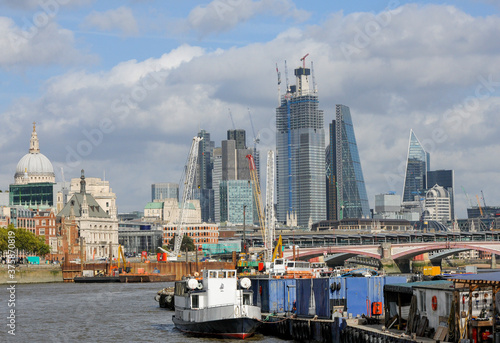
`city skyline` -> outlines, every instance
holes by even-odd
[[[192,137],[202,128],[211,133],[213,141],[221,141],[232,124],[227,111],[230,107],[236,128],[245,129],[250,142],[252,132],[247,113],[250,107],[263,154],[275,145],[274,111],[277,103],[277,80],[275,65],[279,66],[284,91],[285,80],[284,61],[286,57],[289,72],[303,63],[299,59],[308,53],[307,63],[314,61],[316,81],[326,124],[335,117],[335,104],[346,104],[356,116],[354,123],[369,201],[377,194],[403,190],[408,130],[413,129],[432,156],[432,170],[454,169],[456,189],[464,187],[472,198],[483,190],[489,204],[500,204],[500,183],[496,177],[500,162],[495,159],[499,146],[497,137],[500,79],[495,63],[500,54],[496,38],[500,32],[499,7],[479,1],[457,1],[453,7],[428,2],[424,4],[399,3],[313,4],[285,1],[232,1],[185,3],[172,7],[157,1],[124,3],[122,7],[82,0],[70,6],[61,3],[58,8],[44,9],[35,1],[2,3],[0,33],[9,39],[0,42],[4,55],[0,60],[0,116],[2,123],[0,130],[0,190],[6,190],[13,181],[16,164],[27,151],[31,123],[36,120],[41,150],[53,163],[57,181],[61,180],[62,166],[67,180],[78,175],[82,167],[89,176],[107,177],[116,193],[119,212],[141,209],[150,197],[151,183],[179,181]],[[455,192],[455,207],[458,219],[465,217],[466,200],[463,192]],[[50,19],[43,24],[43,14]]]

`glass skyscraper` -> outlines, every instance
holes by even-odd
[[[327,153],[327,179],[328,195],[327,199],[328,207],[328,219],[333,220],[340,220],[344,218],[370,218],[370,213],[369,204],[360,161],[352,120],[349,107],[342,105],[336,105],[336,118],[330,125],[330,143]]]
[[[403,202],[414,201],[416,196],[424,197],[427,189],[426,174],[430,170],[429,155],[424,149],[420,142],[412,130],[410,130],[410,134],[407,159],[406,170],[403,192]]]
[[[323,111],[318,108],[319,104],[318,97],[314,88],[309,86],[310,69],[304,67],[295,68],[296,84],[288,87],[286,94],[281,97],[280,105],[276,110],[276,148],[277,154],[276,158],[277,178],[277,221],[286,223],[287,213],[295,213],[297,217],[297,225],[306,227],[311,219],[314,222],[326,219],[326,212],[325,161],[324,148],[325,144]]]

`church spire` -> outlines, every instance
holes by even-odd
[[[39,142],[36,131],[36,124],[37,123],[33,122],[33,130],[30,141],[30,146],[29,153],[33,154],[36,153],[40,153],[39,144]]]

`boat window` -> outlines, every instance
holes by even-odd
[[[249,293],[244,293],[243,296],[243,305],[252,305],[251,302],[251,294]]]
[[[234,278],[235,276],[235,272],[233,271],[228,271],[227,273],[227,277],[230,278]]]
[[[217,278],[217,272],[215,271],[210,271],[209,273],[209,277],[212,278]]]
[[[295,262],[288,262],[287,265],[287,267],[294,267],[295,266]]]
[[[179,295],[180,296],[184,295],[185,291],[186,283],[184,282],[178,282],[176,283],[175,284],[175,295]]]
[[[192,295],[191,298],[191,308],[199,308],[199,295]]]
[[[225,278],[226,276],[225,277],[225,272],[223,271],[219,271],[218,274],[218,278]]]

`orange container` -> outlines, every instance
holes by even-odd
[[[144,274],[145,273],[145,269],[143,268],[138,268],[138,274]]]

